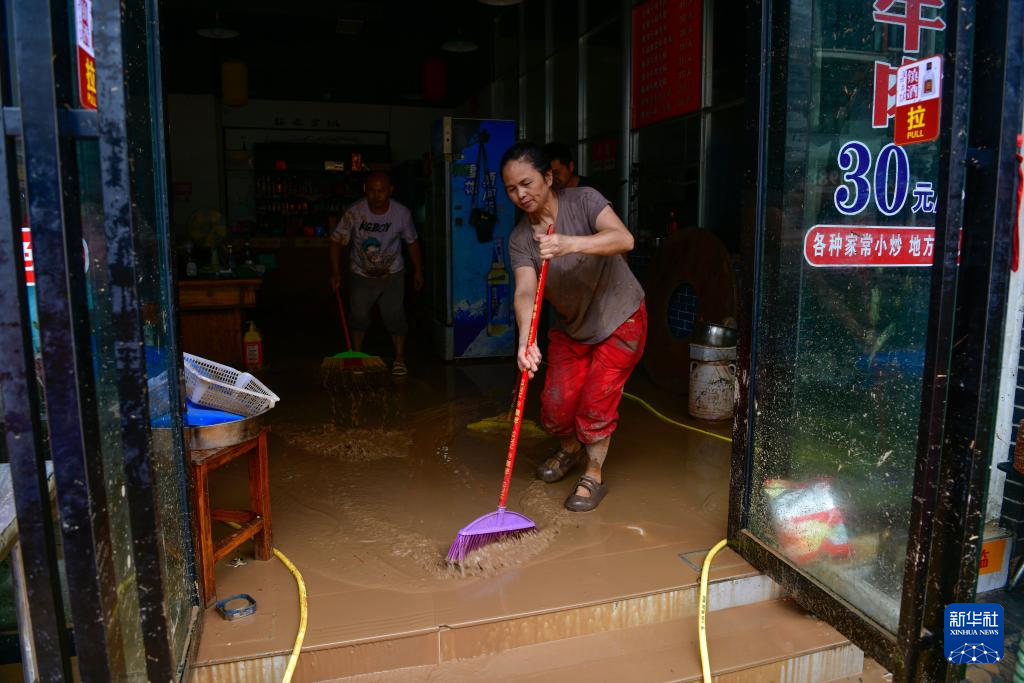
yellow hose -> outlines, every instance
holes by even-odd
[[[626,392],[622,392],[624,397],[636,402],[646,409],[655,416],[666,423],[730,443],[733,442],[731,438],[695,427],[684,423],[673,420],[658,411],[643,399],[639,397]]]
[[[708,580],[712,561],[716,554],[727,545],[727,539],[722,539],[708,553],[704,560],[701,573],[699,600],[699,646],[704,683],[712,683],[707,645],[706,626]],[[638,403],[659,419],[667,423],[714,438],[731,443],[733,439],[670,419],[641,398],[623,391],[623,396]]]
[[[282,683],[290,683],[294,673],[302,647],[307,626],[308,614],[307,592],[302,575],[295,565],[279,550],[274,546],[273,553],[292,574],[296,582],[299,595],[300,618],[298,629],[290,657],[287,664],[286,670],[282,679]],[[234,522],[224,522],[237,530],[241,526]]]
[[[706,628],[707,598],[709,573],[712,561],[716,554],[727,545],[727,539],[722,539],[708,553],[704,560],[701,573],[699,601],[699,645],[703,678],[704,683],[708,683],[712,681],[708,654]]]

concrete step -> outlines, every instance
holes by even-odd
[[[437,664],[334,679],[348,683],[419,682],[519,681],[563,683],[570,681],[629,681],[633,683],[702,680],[695,618],[687,618],[639,625],[512,648],[493,654],[446,661]],[[788,683],[815,683],[837,679],[856,681],[865,668],[863,652],[826,624],[808,615],[789,600],[778,599],[719,610],[709,614],[708,641],[712,672],[716,681],[734,683],[781,681]]]

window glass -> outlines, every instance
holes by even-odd
[[[905,29],[874,19],[871,5],[855,0],[778,3],[775,19],[778,43],[768,131],[767,201],[757,322],[751,530],[817,580],[891,631],[897,629],[911,505],[930,289],[939,148],[937,141],[895,147],[896,132],[914,124],[913,113],[896,108],[894,120],[887,117],[888,71],[899,66],[903,56],[921,60],[942,50],[942,31]],[[921,69],[916,93],[939,92],[938,72]],[[892,16],[901,16],[913,3],[895,4]],[[918,7],[929,18],[946,10]]]
[[[554,51],[556,52],[570,46],[575,49],[579,33],[578,8],[578,0],[548,0],[551,8],[552,26],[552,31],[554,42]]]
[[[525,76],[526,86],[526,97],[527,115],[525,123],[525,137],[534,141],[543,141],[545,137],[545,109],[546,105],[545,92],[545,75],[543,65],[532,70]]]
[[[494,65],[494,76],[499,79],[517,71],[519,58],[518,50],[519,28],[518,13],[520,8],[513,6],[502,9],[495,20]]]
[[[132,529],[125,489],[126,485],[122,444],[120,400],[117,383],[118,375],[107,257],[108,246],[105,231],[100,180],[99,144],[95,139],[75,143],[78,163],[77,192],[80,198],[83,251],[70,252],[67,258],[86,258],[86,285],[85,294],[88,311],[94,376],[92,380],[99,423],[100,456],[104,477],[103,481],[110,536],[110,546],[114,583],[118,588],[114,610],[108,630],[112,657],[123,656],[125,669],[129,677],[146,677],[146,666],[140,619],[138,588],[132,553]]]
[[[545,57],[545,23],[546,19],[545,0],[525,0],[522,7],[526,13],[525,22],[525,32],[526,64],[522,67],[527,70],[531,70],[543,62]]]
[[[621,2],[618,0],[580,0],[586,3],[586,30],[590,31],[604,23],[618,16],[621,8]]]
[[[142,7],[129,9],[130,21],[126,22],[126,44],[135,45],[137,52],[131,56],[142,68],[128,69],[128,131],[133,175],[133,223],[135,231],[136,270],[143,328],[150,418],[152,423],[151,464],[154,481],[164,594],[172,652],[180,671],[183,667],[195,603],[191,562],[191,532],[186,494],[185,458],[179,413],[180,402],[177,387],[180,358],[176,342],[176,329],[172,313],[175,299],[172,289],[169,222],[166,199],[168,184],[165,173],[162,98],[153,32],[149,33],[156,22],[148,20]]]
[[[594,138],[617,134],[622,125],[622,71],[623,57],[619,21],[610,25],[585,38],[586,72],[586,138]]]
[[[712,112],[706,117],[707,133],[707,145],[704,164],[705,194],[704,220],[703,227],[715,232],[732,254],[740,252],[739,238],[741,215],[741,203],[734,199],[738,188],[742,187],[744,169],[746,165],[744,140],[745,108],[741,105]]]
[[[552,92],[553,139],[570,145],[578,139],[578,97],[579,93],[578,72],[578,50],[574,43],[571,47],[559,51],[551,58]]]
[[[714,0],[712,15],[711,83],[712,88],[711,105],[717,105],[743,98],[746,79],[745,64],[745,48],[747,41],[745,34],[745,21],[736,21],[737,7],[728,0]]]

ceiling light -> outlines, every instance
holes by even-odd
[[[358,35],[362,32],[364,21],[360,19],[353,19],[339,18],[336,22],[336,26],[335,30],[337,34],[344,35]]]
[[[458,53],[468,53],[476,51],[478,49],[478,45],[474,42],[461,38],[455,38],[453,39],[444,41],[440,46],[443,51]]]
[[[239,36],[239,31],[228,27],[221,24],[219,11],[214,13],[214,16],[212,24],[198,28],[196,32],[199,36],[212,39],[231,39]]]
[[[230,39],[238,37],[239,33],[237,30],[221,26],[214,25],[200,28],[197,30],[197,34],[202,37],[213,39]]]

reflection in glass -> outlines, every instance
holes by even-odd
[[[138,12],[126,27],[128,42],[137,50],[136,59],[150,68],[129,69],[128,130],[135,181],[132,188],[134,240],[138,294],[141,310],[152,440],[150,462],[153,477],[161,560],[161,574],[171,651],[179,671],[183,670],[196,599],[191,561],[191,534],[185,486],[185,460],[177,386],[179,361],[174,328],[169,223],[167,212],[167,185],[163,132],[162,90],[159,79],[157,36],[151,32],[156,23],[149,14],[153,6],[148,4],[145,12]]]
[[[132,558],[132,533],[127,498],[121,435],[121,418],[114,331],[106,254],[107,250],[100,181],[99,145],[95,139],[76,143],[83,243],[86,267],[86,298],[91,334],[93,368],[102,462],[115,585],[118,591],[108,633],[112,657],[123,651],[125,670],[130,678],[144,678],[146,674],[145,654],[140,621],[138,589]]]
[[[903,267],[813,268],[804,259],[804,235],[815,225],[872,226],[934,226],[934,215],[909,201],[893,215],[884,215],[871,200],[855,215],[845,215],[836,209],[836,188],[844,184],[838,158],[844,144],[859,140],[873,160],[892,139],[892,128],[872,128],[873,80],[876,61],[899,64],[900,53],[878,38],[880,29],[862,2],[819,0],[809,4],[793,3],[786,16],[789,45],[770,103],[768,191],[756,341],[758,357],[754,414],[752,532],[890,631],[897,629],[908,530],[926,334],[930,268]],[[911,183],[937,181],[937,144],[928,142],[907,148]],[[893,192],[896,165],[877,176],[872,163],[869,180]]]

